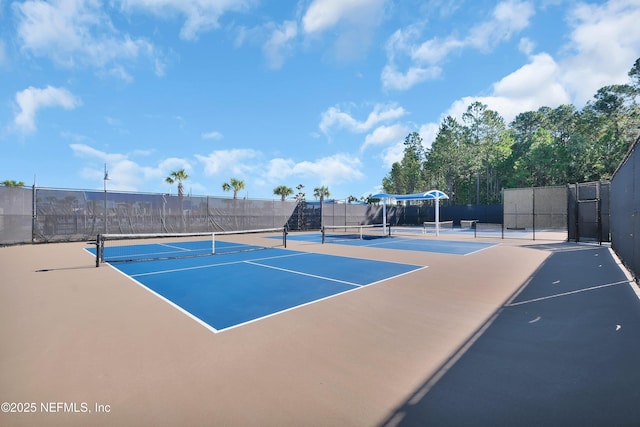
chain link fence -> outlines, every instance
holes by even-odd
[[[624,263],[637,279],[640,272],[640,138],[638,138],[619,167],[614,174],[611,181],[611,237],[612,247]]]
[[[569,240],[588,242],[610,242],[610,202],[611,192],[610,183],[605,181],[578,183],[568,185],[568,208],[569,220],[568,224]]]
[[[541,187],[510,189],[504,189],[504,227],[509,230],[543,230],[547,229],[558,230],[567,230],[567,190],[565,186],[552,186],[550,187]]]
[[[101,233],[137,233],[234,231],[288,226],[289,230],[318,230],[323,225],[382,224],[382,205],[338,202],[323,202],[233,199],[204,196],[178,196],[174,195],[19,187],[0,186],[0,244],[9,244],[88,240]],[[638,155],[632,151],[617,173],[615,186],[610,189],[608,183],[585,183],[566,186],[512,189],[504,190],[503,205],[481,206],[461,206],[445,205],[440,207],[440,221],[453,221],[457,227],[464,220],[477,221],[478,225],[495,224],[489,231],[495,234],[496,228],[506,237],[535,238],[545,232],[554,239],[568,239],[607,241],[615,228],[618,238],[615,244],[630,259],[637,260],[637,238],[629,244],[627,236],[637,236],[638,188]],[[387,219],[391,225],[417,225],[434,220],[434,204],[425,203],[418,205],[387,205]],[[609,194],[615,202],[611,210],[616,212],[615,222],[609,220]]]
[[[322,208],[322,219],[323,225],[330,226],[349,226],[375,224],[382,224],[382,206],[379,205],[330,201],[331,202],[324,202]]]
[[[296,202],[275,200],[253,200],[192,196],[174,196],[163,194],[153,194],[37,188],[16,188],[0,186],[0,244],[32,243],[62,241],[77,241],[95,238],[99,233],[162,233],[232,231],[280,227],[287,225],[294,229],[299,225],[293,214],[298,206]]]
[[[500,232],[503,237],[522,238],[531,239],[542,238],[554,240],[567,240],[567,186],[550,186],[548,187],[536,187],[509,189],[503,190],[503,218]]]
[[[11,244],[31,242],[32,236],[34,209],[32,189],[22,187],[18,188],[0,186],[0,244]]]

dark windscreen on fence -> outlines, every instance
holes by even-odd
[[[568,232],[570,240],[577,241],[610,242],[610,183],[601,181],[575,184],[568,185]]]
[[[32,238],[32,229],[33,209],[32,188],[17,187],[12,187],[0,186],[0,244],[9,244],[31,242]]]
[[[567,221],[567,186],[551,186],[549,187],[540,187],[505,189],[503,194],[504,210],[502,231],[505,236],[510,237],[533,238],[566,239]]]
[[[640,154],[640,137],[638,139],[612,178],[611,183],[611,237],[612,247],[624,263],[633,273],[636,279],[640,273]]]
[[[33,222],[33,241],[64,241],[88,239],[102,233],[170,233],[224,231],[230,231],[282,227],[289,221],[296,207],[296,202],[273,200],[254,200],[191,196],[180,197],[175,195],[50,189],[35,188],[35,216]]]
[[[0,186],[0,244],[59,241],[75,241],[95,238],[98,233],[177,233],[252,230],[286,226],[291,230],[319,230],[321,226],[381,224],[383,220],[383,206],[378,203],[367,204],[342,201],[293,201],[236,199],[201,196],[181,196],[167,194],[93,191],[23,187],[19,188]],[[586,183],[566,186],[512,189],[504,190],[504,205],[452,205],[445,203],[440,206],[440,221],[452,221],[454,227],[460,227],[462,222],[484,224],[508,232],[515,231],[508,237],[536,238],[536,232],[551,230],[569,232],[569,238],[607,240],[609,235],[609,183]],[[387,222],[392,225],[421,226],[436,219],[434,202],[386,205]],[[630,172],[621,169],[618,173],[623,181]],[[627,187],[618,186],[618,191],[628,191]]]

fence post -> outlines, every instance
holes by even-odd
[[[602,245],[602,217],[601,198],[600,189],[601,181],[597,181],[596,188],[596,211],[597,231],[598,241],[599,245]]]
[[[575,241],[576,243],[580,241],[579,226],[580,209],[578,208],[580,207],[579,202],[579,187],[578,183],[575,183]]]
[[[532,231],[533,235],[532,235],[534,242],[535,240],[535,232],[536,228],[535,219],[536,215],[535,198],[535,189],[536,188],[532,187]]]
[[[36,188],[35,177],[34,179],[34,183],[32,187],[32,224],[31,237],[32,243],[35,243],[36,239],[37,221],[37,207]]]
[[[505,207],[505,199],[504,194],[505,190],[506,189],[502,188],[501,192],[503,211],[502,219],[501,232],[501,239],[504,239],[505,219],[505,215],[504,211]]]

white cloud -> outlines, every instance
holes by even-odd
[[[387,171],[390,170],[394,162],[400,162],[404,155],[404,140],[409,131],[409,129],[395,141],[395,143],[388,147],[380,154],[383,162],[383,166]],[[436,123],[426,123],[421,125],[418,131],[419,134],[422,139],[422,144],[425,149],[429,149],[430,148],[438,133],[440,125]]]
[[[164,183],[164,179],[174,170],[183,169],[191,175],[192,167],[189,161],[179,158],[169,158],[161,160],[156,166],[143,166],[131,159],[132,156],[149,154],[145,151],[137,150],[132,153],[109,153],[93,148],[87,144],[70,144],[70,148],[76,156],[87,159],[87,163],[79,173],[86,179],[95,182],[97,187],[101,187],[104,183],[104,164],[107,165],[109,176],[108,186],[109,190],[130,191],[139,191],[144,188],[150,183]]]
[[[69,110],[76,108],[81,104],[81,101],[65,88],[59,88],[48,86],[44,89],[31,87],[17,93],[15,97],[16,103],[20,111],[14,118],[14,125],[17,130],[24,133],[33,133],[36,129],[36,125],[35,121],[37,112],[43,108],[60,107]]]
[[[493,84],[493,90],[491,94],[486,96],[469,96],[461,98],[453,102],[447,111],[442,114],[441,118],[451,116],[461,120],[463,114],[469,105],[477,101],[487,105],[489,109],[497,111],[508,125],[519,113],[526,111],[534,111],[543,106],[555,107],[564,104],[571,103],[571,96],[560,82],[561,78],[561,69],[549,54],[543,53],[532,56],[527,64]],[[433,141],[437,133],[433,133],[429,139],[429,144]]]
[[[401,161],[403,157],[404,151],[404,146],[402,142],[393,145],[385,150],[382,154],[383,166],[385,170],[385,175],[392,168],[393,163]]]
[[[527,55],[531,55],[534,51],[535,47],[535,42],[528,38],[521,38],[518,45],[518,49],[522,52]]]
[[[239,175],[234,177],[239,178],[249,172],[256,168],[255,159],[260,157],[261,152],[251,149],[232,149],[230,150],[216,150],[205,156],[196,154],[195,156],[200,162],[204,164],[204,171],[206,176],[215,176],[224,173],[235,175]]]
[[[591,4],[581,3],[574,9],[570,19],[573,30],[570,37],[570,41],[565,50],[566,59],[560,61],[563,70],[562,83],[572,94],[577,104],[583,104],[592,97],[600,87],[617,83],[626,83],[628,79],[627,73],[640,54],[640,3],[636,0],[611,0],[604,4]]]
[[[524,111],[535,110],[542,106],[556,107],[562,104],[571,103],[571,96],[562,85],[559,80],[561,71],[553,59],[548,54],[540,54],[532,57],[532,62],[525,65],[515,72],[507,76],[494,85],[494,99],[502,99],[503,109],[496,105],[495,109],[501,110],[507,120],[513,119],[517,113]]]
[[[243,12],[249,10],[252,5],[256,3],[256,0],[121,0],[122,8],[129,11],[138,11],[149,12],[163,17],[172,18],[176,15],[182,15],[185,21],[180,31],[180,37],[186,40],[193,40],[198,38],[199,34],[210,30],[219,28],[219,18],[228,12]]]
[[[316,39],[327,36],[333,39],[332,49],[330,53],[334,59],[340,62],[348,62],[363,57],[374,41],[374,31],[384,18],[385,0],[313,0],[305,12],[301,20],[301,32],[310,39]]]
[[[4,41],[0,39],[0,67],[4,66],[6,64],[7,60],[6,52],[5,43]]]
[[[292,50],[292,42],[295,38],[298,32],[296,22],[292,21],[285,21],[284,23],[273,30],[270,37],[263,46],[263,51],[267,59],[268,64],[270,68],[277,69],[283,65],[286,54]]]
[[[450,115],[459,119],[471,103],[479,101],[496,111],[509,123],[521,112],[534,111],[543,106],[554,108],[563,104],[573,104],[579,107],[591,99],[597,90],[603,86],[628,81],[628,72],[639,55],[640,37],[640,3],[636,0],[612,0],[604,4],[581,4],[572,10],[570,20],[572,27],[570,41],[555,60],[549,53],[530,54],[528,63],[494,83],[492,93],[487,96],[467,96],[454,101],[441,118]],[[518,48],[529,55],[534,47],[534,42],[528,39],[522,39]],[[398,149],[386,153],[388,160],[398,157]]]
[[[105,71],[106,75],[114,77],[127,83],[132,83],[134,80],[133,76],[127,72],[124,66],[116,65]]]
[[[329,186],[361,179],[364,175],[361,171],[362,165],[361,160],[350,155],[339,153],[312,161],[308,161],[296,162],[290,159],[275,158],[269,161],[265,178],[269,182],[282,184],[283,180],[304,181],[308,181],[310,177],[319,185],[324,185]]]
[[[439,124],[432,123],[422,124],[418,132],[423,140],[423,145],[426,150],[430,148],[438,133],[440,128]]]
[[[416,48],[411,48],[410,55],[413,60],[419,63],[428,64],[437,64],[445,59],[453,52],[461,49],[465,47],[465,43],[453,37],[449,37],[444,40],[441,40],[436,38],[426,41]]]
[[[319,159],[313,162],[306,161],[296,164],[293,170],[296,175],[310,177],[317,177],[321,185],[327,186],[360,179],[364,176],[360,170],[362,166],[361,161],[357,158],[344,154],[335,154],[335,155]]]
[[[322,185],[333,186],[343,183],[349,183],[363,178],[362,163],[358,157],[339,153],[313,160],[297,162],[291,159],[274,158],[266,162],[262,160],[262,153],[250,149],[217,150],[206,156],[198,155],[194,156],[203,167],[205,177],[219,177],[221,183],[232,177],[245,180],[255,188],[260,188],[270,185],[277,185],[312,181],[310,186]],[[74,143],[69,145],[75,156],[86,159],[86,163],[80,172],[83,177],[95,183],[96,187],[101,188],[103,183],[103,166],[107,164],[110,179],[107,186],[112,190],[137,191],[150,185],[166,191],[167,185],[163,181],[173,170],[185,169],[189,175],[189,188],[196,188],[206,191],[206,187],[198,183],[199,170],[194,170],[188,159],[178,158],[170,158],[162,159],[152,166],[138,163],[134,158],[139,155],[147,156],[149,152],[109,153],[81,143]]]
[[[512,37],[514,33],[518,33],[529,26],[529,22],[535,11],[532,4],[528,1],[512,0],[507,0],[497,4],[494,10],[492,19],[477,25],[471,28],[469,34],[464,41],[464,45],[471,46],[484,51],[491,50],[494,46],[503,41],[508,40]]]
[[[106,162],[108,159],[108,154],[85,144],[75,143],[77,144],[70,144],[70,147],[75,154],[81,157],[93,157],[97,158]],[[125,157],[119,157],[120,159]]]
[[[331,130],[335,128],[339,129],[344,128],[351,132],[358,133],[366,132],[375,126],[381,123],[398,119],[407,113],[404,109],[394,104],[375,104],[371,112],[364,121],[359,121],[352,117],[349,113],[342,111],[339,106],[331,107],[322,113],[322,118],[319,127],[324,134],[328,134]]]
[[[365,141],[362,145],[360,149],[362,151],[366,150],[370,146],[385,145],[391,142],[396,142],[403,139],[410,131],[406,125],[398,123],[390,126],[385,126],[385,125],[377,127],[373,132],[365,137]]]
[[[164,180],[171,172],[176,170],[183,169],[188,173],[193,170],[191,164],[188,160],[180,158],[171,157],[161,160],[156,167],[144,167],[143,169],[144,175],[146,179],[154,179],[159,178],[164,181]]]
[[[288,179],[293,174],[293,170],[295,166],[295,162],[291,159],[275,158],[269,161],[266,168],[265,177],[269,182],[277,182]]]
[[[325,31],[335,26],[342,21],[361,22],[370,20],[372,16],[380,11],[384,5],[384,0],[313,0],[302,19],[303,30],[307,33],[316,33]]]
[[[209,139],[218,140],[223,138],[223,134],[217,131],[210,131],[212,132],[207,132],[202,134],[201,137],[204,139]]]
[[[441,73],[441,64],[453,53],[458,52],[466,48],[472,48],[488,52],[498,44],[509,39],[528,26],[535,9],[529,1],[507,0],[496,5],[490,19],[479,23],[470,28],[466,37],[461,38],[451,35],[444,38],[435,37],[422,42],[418,41],[422,38],[422,27],[415,24],[396,31],[388,40],[386,45],[387,57],[387,64],[383,69],[381,76],[382,87],[386,89],[406,90],[421,82],[440,77]],[[406,72],[398,71],[400,67],[399,62],[407,61]]]
[[[50,2],[39,0],[33,0],[20,3],[16,2],[12,4],[18,21],[17,32],[23,50],[37,56],[48,57],[57,64],[65,67],[88,66],[106,70],[109,74],[131,82],[131,77],[118,61],[135,60],[141,57],[150,57],[157,64],[159,60],[152,44],[142,39],[136,39],[126,34],[119,33],[107,13],[102,8],[104,3],[96,0],[76,1],[54,0]]]
[[[260,45],[269,69],[279,69],[299,46],[307,46],[314,41],[320,41],[321,44],[330,46],[327,56],[342,62],[360,58],[367,52],[374,38],[374,30],[381,21],[386,0],[312,0],[306,9],[297,15],[302,17],[295,20],[286,20],[281,23],[271,21],[252,27],[240,25],[234,26],[235,34],[234,44],[238,47],[247,44]],[[298,8],[305,8],[302,4]]]
[[[573,28],[570,42],[557,61],[548,52],[530,55],[529,62],[494,84],[492,94],[484,97],[467,97],[454,102],[447,114],[460,117],[470,103],[477,100],[486,104],[492,109],[499,112],[508,124],[518,114],[525,111],[534,111],[543,106],[556,107],[563,104],[573,104],[579,107],[591,99],[597,90],[603,86],[628,81],[628,71],[638,57],[640,42],[640,28],[637,24],[640,20],[640,4],[635,0],[613,0],[604,5],[589,5],[583,4],[573,10],[571,17]],[[529,41],[521,42],[520,46],[527,50],[532,48]]]
[[[438,78],[441,74],[442,71],[440,67],[429,67],[425,68],[417,67],[411,67],[404,73],[398,71],[396,67],[388,64],[383,69],[381,76],[384,89],[403,90],[407,90],[415,85],[424,81]]]

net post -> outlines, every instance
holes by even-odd
[[[287,233],[287,228],[285,225],[283,228],[282,240],[283,238],[283,246],[286,250],[287,244],[287,237],[286,239]]]
[[[324,224],[321,228],[321,243],[324,244],[325,242],[325,237],[326,231],[324,227]]]
[[[95,241],[96,247],[96,267],[99,267],[100,265],[100,258],[101,246],[100,242],[101,236],[99,233],[96,237],[96,243]]]
[[[363,227],[361,226],[359,226],[359,236],[360,240],[363,240]]]
[[[215,232],[212,232],[211,234],[212,244],[211,251],[212,255],[215,255]]]

